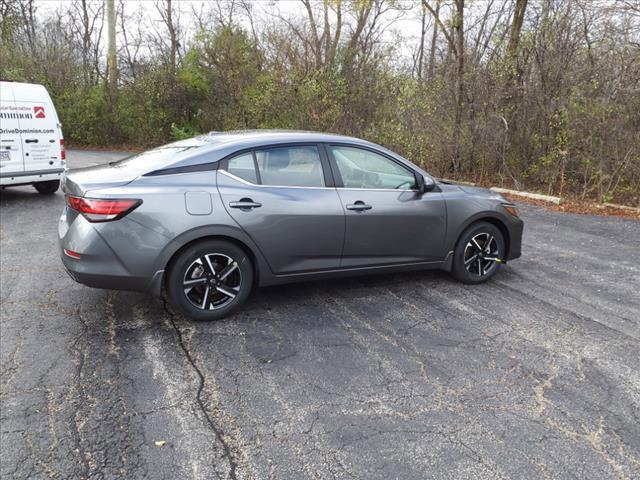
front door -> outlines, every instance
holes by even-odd
[[[446,224],[446,211],[441,192],[421,193],[415,190],[416,179],[413,171],[391,158],[371,150],[350,146],[335,145],[328,148],[338,185],[338,192],[346,214],[346,230],[341,267],[353,267],[441,261]]]
[[[244,153],[223,162],[217,176],[217,184],[226,209],[232,218],[250,235],[261,251],[275,274],[288,274],[316,270],[334,269],[339,267],[344,237],[344,213],[337,190],[330,186],[327,163],[320,157],[318,145],[297,145],[265,149]]]

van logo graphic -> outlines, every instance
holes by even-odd
[[[37,118],[45,118],[45,114],[44,107],[42,106],[34,106],[34,117]]]

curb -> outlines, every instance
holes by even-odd
[[[640,208],[623,205],[616,204],[610,203],[603,203],[602,206],[605,207],[624,210],[629,211],[636,213],[640,213]]]
[[[520,191],[501,188],[499,187],[491,187],[490,190],[499,193],[504,193],[517,196],[520,196],[532,199],[549,202],[554,204],[559,205],[562,201],[560,197],[551,196],[540,194]],[[475,183],[443,178],[439,179],[448,183],[465,185],[470,186],[477,186]]]
[[[514,190],[497,187],[491,187],[490,190],[499,193],[501,193],[528,198],[560,205],[562,202],[562,198],[554,196]],[[598,208],[604,209],[605,208],[609,208],[627,211],[640,214],[640,208],[606,202],[601,204],[595,203],[593,205]],[[471,182],[454,180],[452,179],[440,178],[440,180],[453,184],[458,184],[470,186],[477,186],[476,184]]]
[[[563,200],[559,197],[552,196],[540,194],[507,189],[496,187],[491,187],[490,190],[499,193],[504,193],[512,195],[519,196],[551,203],[558,205],[560,205]]]

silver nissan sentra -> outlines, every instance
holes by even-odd
[[[61,182],[67,203],[59,223],[62,262],[73,279],[91,287],[145,291],[159,295],[164,287],[171,304],[184,314],[198,320],[214,320],[229,315],[245,302],[253,287],[351,275],[425,269],[443,269],[464,283],[481,283],[496,274],[501,265],[520,256],[523,224],[514,205],[492,191],[440,182],[409,161],[376,144],[355,138],[319,133],[284,131],[244,131],[208,134],[167,145],[106,165],[66,171]]]

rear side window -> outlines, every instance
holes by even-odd
[[[229,173],[250,183],[274,186],[325,187],[324,175],[320,155],[316,146],[297,146],[291,147],[273,148],[242,154],[228,160],[227,169]]]
[[[228,164],[227,171],[232,174],[248,182],[258,184],[258,180],[252,153],[251,152],[229,159]]]

